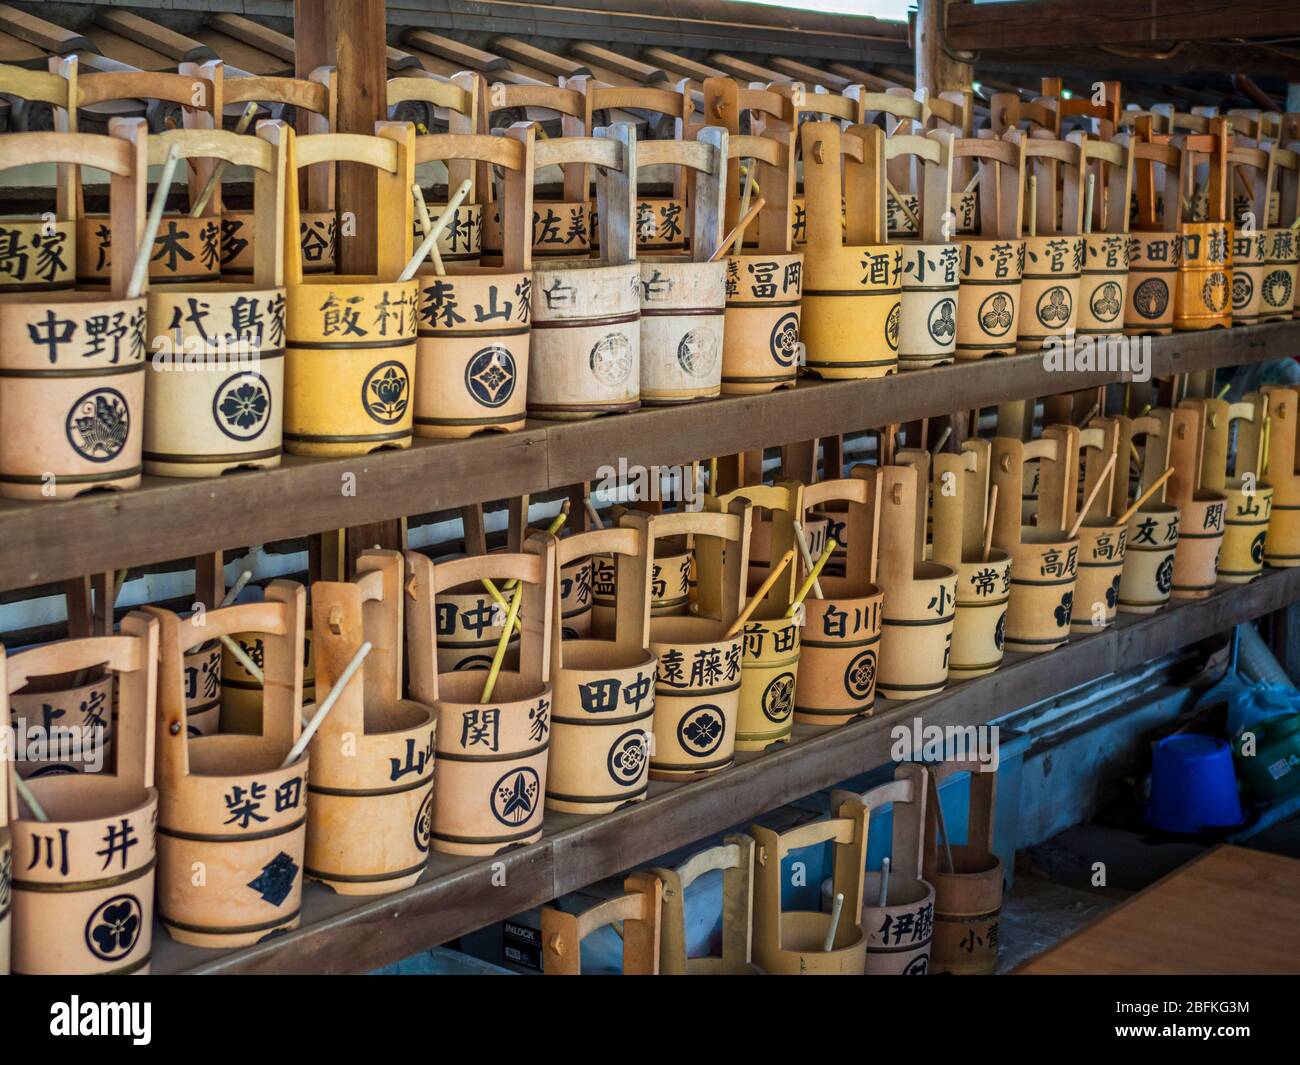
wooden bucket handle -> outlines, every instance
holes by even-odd
[[[796,189],[795,139],[786,131],[777,131],[769,136],[737,135],[729,133],[727,151],[729,160],[749,159],[756,172],[755,187],[760,188],[764,205],[757,218],[756,228],[759,251],[771,254],[788,254],[792,247],[793,207]],[[739,166],[728,166],[726,177],[726,206],[724,228],[728,234],[739,223],[743,184]],[[733,248],[733,255],[743,254],[743,248]]]
[[[1267,456],[1264,451],[1266,439],[1271,430],[1267,394],[1257,391],[1246,394],[1240,403],[1231,404],[1229,410],[1229,421],[1238,420],[1236,455],[1231,472],[1234,477],[1242,477],[1248,473],[1255,476],[1257,485],[1268,480],[1266,473]],[[1249,417],[1237,412],[1247,407],[1251,412]]]
[[[842,95],[857,102],[859,116],[857,121],[863,124],[874,124],[877,116],[884,116],[894,121],[885,127],[890,139],[901,134],[911,133],[916,128],[923,129],[929,119],[931,111],[927,97],[920,92],[914,93],[907,90],[898,91],[870,92],[862,84],[852,84],[843,89]],[[913,128],[907,128],[909,122]]]
[[[1051,526],[1066,530],[1072,525],[1077,509],[1077,491],[1081,445],[1079,428],[1071,424],[1045,426],[1041,439],[1025,445],[1025,456],[1039,458],[1038,524],[1041,528],[1049,526],[1044,516],[1052,518]]]
[[[673,84],[674,88],[665,88],[629,85],[619,86],[598,83],[586,77],[579,76],[568,80],[565,84],[577,84],[586,101],[586,118],[589,128],[594,127],[594,113],[603,110],[642,111],[673,118],[679,123],[689,122],[693,111],[693,103],[690,92],[690,79],[684,77]]]
[[[691,227],[689,238],[692,258],[695,262],[709,261],[720,246],[723,235],[727,175],[728,133],[724,127],[706,126],[700,129],[694,141],[643,141],[638,144],[635,160],[636,169],[657,165],[674,166],[683,174],[693,171],[690,177],[693,196]]]
[[[675,869],[655,868],[650,871],[662,881],[661,975],[686,975],[688,971],[686,942],[684,894],[687,888],[701,876],[712,871],[723,872],[722,943],[721,958],[725,972],[736,973],[749,964],[752,956],[752,932],[754,840],[746,834],[734,834],[724,838],[723,844],[697,853]]]
[[[692,538],[698,571],[697,592],[699,616],[709,617],[729,626],[737,617],[746,599],[746,580],[750,541],[750,506],[746,499],[736,498],[729,506],[726,513],[681,511],[651,515],[648,530],[650,558],[654,557],[655,542],[666,537],[679,536]],[[727,543],[735,545],[729,550],[723,551]]]
[[[1050,138],[1059,137],[1061,129],[1061,116],[1055,101],[1045,97],[1039,97],[1032,101],[1023,100],[1016,92],[997,92],[990,95],[989,109],[991,130],[999,135],[1011,130],[1019,131],[1023,122],[1026,133],[1037,134],[1046,133]]]
[[[869,814],[868,808],[854,797],[843,801],[831,818],[812,822],[781,834],[756,823],[748,831],[755,844],[754,938],[781,948],[781,861],[790,851],[830,841],[834,842],[834,869],[832,879],[832,893],[843,893],[845,902],[835,946],[847,945],[852,930],[859,928],[862,908]]]
[[[992,854],[994,828],[997,772],[981,772],[981,763],[974,759],[952,759],[929,765],[934,796],[939,796],[941,782],[956,773],[965,771],[969,773],[970,790],[967,827],[967,850],[975,854]],[[940,842],[938,836],[938,818],[934,802],[928,804],[923,868],[925,877],[933,882],[933,875],[940,870]]]
[[[1057,235],[1074,237],[1083,234],[1084,182],[1083,174],[1085,163],[1081,137],[1068,140],[1055,140],[1030,137],[1024,141],[1026,173],[1037,177],[1036,210],[1036,233],[1040,236]]]
[[[952,150],[955,168],[958,160],[968,160],[978,167],[980,225],[978,234],[980,239],[1020,240],[1022,231],[1025,172],[1024,138],[1019,130],[1010,129],[1000,138],[985,130],[979,131],[979,136],[955,138]]]
[[[883,132],[876,126],[865,127],[855,126],[843,134],[837,122],[806,122],[801,128],[806,226],[805,259],[837,257],[842,247],[856,245],[877,245],[884,242],[886,233],[885,212]],[[861,159],[853,158],[855,150]]]
[[[557,542],[557,575],[563,567],[579,559],[599,554],[613,554],[615,567],[615,614],[614,639],[610,641],[576,638],[570,641],[559,638],[552,640],[552,676],[562,667],[564,644],[572,642],[611,644],[620,654],[629,656],[647,652],[651,603],[652,553],[648,530],[649,514],[630,510],[620,518],[618,526],[571,534]],[[556,579],[554,617],[562,617],[561,581]]]
[[[1184,509],[1191,504],[1201,481],[1204,434],[1203,412],[1199,408],[1182,406],[1173,409],[1159,408],[1154,412],[1166,425],[1169,442],[1169,464],[1175,472],[1166,483],[1166,499]]]
[[[917,489],[915,496],[916,518],[914,527],[915,531],[915,560],[919,562],[925,559],[929,525],[929,508],[932,456],[926,448],[899,448],[895,455],[895,464],[910,466],[917,471]]]
[[[417,551],[406,551],[407,630],[409,673],[408,689],[414,699],[432,706],[439,699],[436,611],[438,594],[451,588],[478,583],[485,578],[499,582],[514,579],[520,581],[522,589],[520,617],[519,677],[533,687],[544,687],[551,682],[552,641],[559,638],[556,629],[554,588],[558,581],[556,538],[547,532],[534,531],[525,539],[522,552],[500,552],[437,563]]]
[[[806,522],[808,512],[834,502],[846,502],[846,562],[844,579],[860,594],[865,594],[868,585],[874,585],[876,580],[880,514],[880,497],[877,468],[863,464],[854,467],[849,478],[830,479],[807,485],[803,488],[801,521]]]
[[[759,510],[770,512],[772,525],[768,564],[769,570],[791,549],[797,549],[793,521],[805,511],[802,502],[802,482],[787,481],[772,485],[758,484],[740,487],[722,495],[705,497],[706,509],[726,512],[734,500],[741,499],[750,503],[751,537],[754,523],[759,520]],[[787,607],[793,600],[798,583],[796,576],[801,564],[797,560],[786,568],[764,597],[764,603]],[[699,580],[714,580],[714,575],[700,569]]]
[[[263,654],[262,736],[267,752],[283,760],[300,735],[303,692],[306,592],[302,585],[287,580],[274,580],[265,587],[265,599],[206,611],[201,624],[196,617],[183,620],[167,609],[151,606],[141,608],[159,623],[158,695],[156,716],[157,772],[160,788],[167,788],[190,773],[184,685],[184,655],[189,648],[244,631],[262,634]]]
[[[412,256],[413,240],[414,127],[408,123],[381,122],[376,124],[376,136],[345,133],[313,134],[298,138],[287,126],[281,133],[287,168],[285,232],[296,237],[300,229],[300,218],[298,169],[318,164],[348,162],[371,166],[375,171],[377,194],[377,280],[394,281]],[[302,246],[297,239],[285,240],[285,282],[290,285],[303,284]]]
[[[953,166],[952,149],[953,135],[948,131],[934,130],[922,135],[895,134],[885,140],[885,156],[887,161],[901,160],[911,162],[911,177],[906,188],[900,187],[900,191],[917,191],[920,227],[919,238],[926,243],[941,243],[955,238],[955,230],[944,231],[944,217],[950,208]]]
[[[1085,180],[1088,173],[1095,173],[1092,233],[1100,234],[1127,234],[1130,226],[1130,208],[1133,185],[1134,154],[1125,140],[1121,138],[1105,141],[1089,137],[1081,132],[1072,132],[1067,139],[1078,144],[1082,154],[1082,169]]]
[[[473,87],[465,84],[463,80],[444,79],[422,70],[413,75],[390,78],[386,83],[386,104],[390,107],[407,102],[422,102],[449,111],[449,134],[479,134],[475,121],[478,102]]]
[[[981,470],[978,452],[972,450],[957,452],[941,452],[933,455],[932,464],[933,532],[933,560],[956,570],[960,567],[967,553],[980,543],[987,507],[987,465]]]
[[[1086,519],[1102,519],[1110,515],[1117,484],[1122,480],[1126,485],[1128,468],[1127,449],[1120,451],[1119,424],[1115,418],[1094,417],[1079,435],[1080,461],[1083,467],[1084,479],[1083,498],[1088,498],[1107,465],[1112,454],[1116,454],[1116,460],[1106,477],[1106,483],[1098,492],[1086,514]]]
[[[1174,144],[1182,148],[1184,172],[1179,187],[1185,187],[1189,173],[1202,159],[1208,166],[1206,222],[1215,223],[1231,222],[1229,207],[1231,199],[1228,175],[1228,145],[1229,139],[1227,118],[1222,117],[1206,118],[1204,132],[1188,132],[1174,137]],[[1190,116],[1175,115],[1175,120]]]
[[[1284,146],[1280,139],[1264,145],[1272,151],[1279,207],[1278,225],[1289,225],[1300,213],[1300,143],[1290,143]]]
[[[57,641],[8,655],[3,673],[4,725],[9,726],[9,696],[25,687],[32,678],[70,673],[103,665],[114,673],[118,696],[112,729],[116,779],[147,789],[154,785],[154,715],[157,692],[160,627],[147,608],[126,614],[119,626],[120,634]],[[6,752],[5,761],[11,761],[13,752]]]
[[[923,854],[926,838],[925,831],[928,800],[927,768],[919,763],[904,762],[896,766],[894,780],[860,794],[839,790],[832,791],[830,802],[832,809],[839,809],[845,800],[856,799],[866,806],[868,812],[892,803],[891,874],[906,880],[920,880],[923,874]]]
[[[623,975],[659,975],[662,881],[648,872],[633,872],[624,881],[625,894],[604,901],[575,916],[548,905],[541,910],[544,974],[549,975],[581,975],[581,941],[600,928],[622,921]]]
[[[918,511],[917,494],[920,489],[918,472],[914,467],[906,465],[888,465],[878,467],[879,489],[881,504],[878,556],[879,568],[887,596],[892,588],[916,581],[916,565],[924,559],[917,555],[917,529]]]

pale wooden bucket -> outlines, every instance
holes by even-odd
[[[746,834],[725,836],[722,844],[695,854],[675,869],[655,868],[653,872],[663,883],[660,971],[663,975],[761,975],[762,971],[752,960],[754,840]],[[704,874],[713,871],[723,872],[721,955],[688,957],[684,896],[687,889]]]
[[[1179,507],[1169,503],[1150,501],[1134,514],[1128,525],[1125,563],[1118,596],[1118,608],[1121,613],[1152,614],[1164,607],[1169,599],[1173,584],[1174,558],[1179,536]]]
[[[210,641],[202,646],[187,650],[184,661],[187,728],[189,735],[208,735],[218,730],[222,704],[222,677],[223,647],[219,641]]]
[[[337,220],[334,210],[300,210],[299,243],[305,273],[334,273],[337,236]],[[226,277],[252,276],[254,270],[254,248],[256,221],[254,211],[235,211],[223,210],[221,218],[221,276]]]
[[[1269,567],[1288,568],[1300,565],[1300,479],[1297,475],[1297,421],[1300,414],[1300,394],[1295,389],[1280,387],[1265,389],[1270,430],[1268,442],[1268,478],[1274,489],[1272,511],[1267,528],[1263,559]]]
[[[1074,609],[1071,616],[1070,632],[1080,634],[1098,631],[1112,625],[1117,617],[1118,599],[1126,553],[1127,529],[1114,525],[1111,517],[1084,520],[1079,529],[1078,573],[1075,590]]]
[[[957,574],[949,567],[930,562],[916,563],[912,579],[892,589],[886,585],[882,613],[880,664],[876,690],[886,698],[900,700],[918,699],[941,691],[948,681],[949,660],[956,614]]]
[[[29,778],[27,785],[49,819],[22,816],[9,764],[5,770],[6,799],[13,812],[4,841],[2,910],[12,909],[8,960],[15,975],[82,975],[148,973],[151,955],[154,901],[155,824],[160,797],[154,785],[150,737],[157,682],[158,625],[137,611],[123,619],[118,636],[62,641],[0,659],[6,701],[11,687],[21,689],[35,676],[57,675],[105,664],[116,673],[121,694],[114,736],[116,771]]]
[[[589,556],[576,559],[562,566],[560,573],[561,604],[560,613],[561,633],[562,639],[577,639],[590,636],[592,627],[593,599],[593,578],[594,568],[593,559]]]
[[[248,945],[299,924],[308,804],[307,779],[308,757],[305,752],[287,767],[281,766],[301,731],[305,589],[293,582],[277,580],[267,586],[265,600],[208,611],[201,626],[158,608],[147,608],[160,622],[162,650],[157,734],[160,789],[158,886],[160,920],[173,939],[195,946],[228,947]],[[263,667],[267,680],[262,725],[256,734],[221,734],[189,738],[184,727],[184,653],[187,642],[251,631],[263,633]]]
[[[1029,237],[1025,240],[1025,263],[1020,295],[1021,310],[1018,326],[1018,346],[1020,350],[1033,351],[1041,349],[1049,338],[1072,339],[1075,333],[1079,314],[1079,290],[1084,257],[1084,238],[1080,236],[1049,235]]]
[[[964,680],[994,672],[1002,662],[1007,610],[1010,597],[1012,561],[1009,554],[999,549],[990,549],[988,561],[979,557],[963,559],[957,571],[956,592],[956,608],[948,667],[950,680]]]
[[[1129,240],[1130,259],[1124,311],[1124,334],[1129,335],[1167,335],[1173,331],[1174,300],[1173,295],[1182,256],[1182,238],[1179,232],[1153,232],[1133,231]]]
[[[1266,233],[1262,228],[1249,233],[1237,231],[1232,234],[1232,263],[1231,312],[1233,325],[1253,325],[1261,320],[1263,304],[1263,282],[1267,269],[1265,261],[1267,242]]]
[[[1300,239],[1292,228],[1266,230],[1267,245],[1264,274],[1260,286],[1262,298],[1260,321],[1267,322],[1288,320],[1291,316],[1297,285],[1297,269],[1300,264]]]
[[[1021,529],[1021,543],[1012,553],[1012,585],[1006,620],[1004,645],[1006,650],[1025,653],[1041,653],[1060,646],[1068,640],[1073,609],[1079,551],[1079,538],[1067,540],[1063,529],[1034,527]]]
[[[953,362],[957,336],[959,277],[959,246],[954,243],[933,244],[905,242],[900,245],[903,253],[899,370],[919,369]]]
[[[728,395],[758,394],[794,386],[798,370],[803,252],[733,254],[726,261],[721,392]]]
[[[218,727],[209,731],[259,734],[262,729],[263,686],[226,647],[221,646],[221,703]],[[303,653],[303,701],[307,704],[315,699],[315,669],[312,634],[309,628],[304,634]],[[262,665],[265,649],[261,633],[248,632],[229,634],[255,664]]]
[[[743,635],[724,638],[727,623],[699,617],[667,616],[650,619],[650,648],[658,660],[655,691],[654,740],[649,770],[652,779],[681,780],[716,772],[732,764],[736,747]]]
[[[686,403],[717,397],[721,392],[722,358],[726,261],[700,262],[658,258],[641,260],[640,345],[641,401],[649,406]]]
[[[680,537],[656,542],[651,577],[651,617],[656,618],[682,615],[688,612],[691,581],[692,552]],[[607,639],[612,637],[614,624],[615,570],[613,560],[607,555],[596,555],[592,557],[593,571],[593,598],[591,631],[594,636]]]
[[[1079,285],[1077,336],[1105,337],[1122,335],[1129,266],[1129,235],[1125,233],[1094,233],[1084,235],[1084,263]]]
[[[1022,317],[1021,304],[1022,277],[1025,265],[1025,240],[966,239],[961,242],[956,351],[957,359],[980,359],[989,355],[1012,354],[1016,352],[1019,321]]]

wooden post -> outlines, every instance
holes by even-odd
[[[318,66],[333,64],[337,69],[337,131],[370,134],[386,112],[387,49],[385,0],[295,0],[295,74],[304,79]],[[346,163],[338,165],[337,206],[339,220],[337,261],[339,273],[368,274],[377,270],[377,192],[374,171],[366,165]]]
[[[973,78],[973,65],[955,60],[943,46],[943,33],[947,9],[963,0],[919,0],[916,24],[916,37],[915,66],[917,87],[927,89],[932,98],[944,92],[968,90]]]

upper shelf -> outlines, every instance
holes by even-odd
[[[1020,355],[909,372],[885,379],[831,382],[804,380],[794,390],[600,418],[584,422],[530,422],[522,432],[456,441],[418,441],[413,448],[345,459],[309,459],[287,456],[280,468],[192,480],[147,477],[139,490],[47,502],[0,501],[0,591],[129,567],[570,486],[596,478],[602,465],[670,465],[987,406],[1130,380],[1128,371],[1048,371],[1040,355]],[[1300,348],[1300,321],[1152,338],[1150,371],[1157,377],[1285,357]]]

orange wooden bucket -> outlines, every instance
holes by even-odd
[[[553,906],[542,907],[543,972],[547,975],[581,975],[581,941],[593,931],[618,923],[617,933],[622,940],[622,975],[659,975],[660,921],[662,886],[660,879],[649,873],[637,872],[629,875],[623,883],[628,893],[601,901],[577,916]]]
[[[541,838],[553,701],[550,641],[557,638],[555,613],[556,541],[550,534],[532,533],[521,551],[472,556],[436,564],[417,552],[407,552],[407,567],[412,572],[414,600],[408,604],[407,632],[411,695],[434,708],[437,716],[437,768],[431,816],[432,849],[444,854],[491,855]],[[521,638],[517,669],[502,669],[489,701],[482,698],[487,667],[441,672],[436,658],[438,597],[445,590],[485,579],[519,582]]]
[[[110,764],[115,698],[115,681],[112,672],[94,671],[99,673],[84,683],[69,683],[69,677],[39,678],[24,688],[12,694],[9,701],[12,727],[30,738],[32,729],[40,729],[45,743],[45,757],[32,759],[30,748],[25,759],[15,762],[15,772],[22,778],[91,771],[88,759],[95,756],[94,745],[101,746],[106,764]],[[53,733],[51,729],[80,729],[79,737],[70,732]]]
[[[1195,330],[1231,326],[1233,313],[1233,262],[1234,228],[1229,213],[1230,189],[1235,180],[1230,174],[1228,164],[1229,127],[1226,116],[1209,119],[1207,134],[1183,134],[1174,141],[1182,148],[1183,165],[1191,171],[1203,163],[1208,168],[1207,193],[1207,216],[1204,220],[1188,219],[1181,224],[1182,254],[1174,303],[1174,329]]]
[[[114,728],[115,770],[28,778],[27,785],[49,819],[25,816],[18,802],[13,767],[7,766],[4,784],[12,814],[2,853],[0,910],[8,911],[12,897],[11,966],[16,975],[80,975],[148,973],[151,955],[154,902],[155,826],[160,796],[154,785],[151,724],[157,689],[158,624],[151,618],[136,611],[123,618],[119,635],[59,641],[0,659],[0,692],[5,700],[35,677],[62,674],[104,665],[115,674],[120,693],[117,721]],[[0,720],[8,723],[7,709]]]

